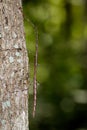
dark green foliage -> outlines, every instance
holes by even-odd
[[[30,126],[31,130],[86,130],[83,128],[87,128],[87,123],[86,125],[87,117],[87,101],[85,101],[86,95],[85,96],[87,84],[87,39],[87,19],[87,11],[86,4],[86,0],[81,1],[77,1],[73,0],[69,2],[66,0],[43,0],[45,1],[39,0],[25,0],[23,6],[24,4],[24,15],[30,19],[38,27],[39,37],[39,47],[38,72],[37,76],[40,83],[40,85],[38,88],[37,104],[36,117],[33,121],[32,116],[30,122]],[[34,31],[31,25],[25,21],[26,40],[29,53],[30,61],[31,74],[30,75],[32,80],[33,76],[33,72],[32,68],[33,56],[35,53],[35,40]],[[32,109],[31,107],[33,103],[32,96],[32,90],[31,89],[30,102],[30,108]],[[32,110],[30,110],[30,114],[31,116]]]

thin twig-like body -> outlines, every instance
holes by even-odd
[[[37,27],[35,27],[36,39],[36,50],[34,58],[34,76],[33,87],[33,91],[34,95],[33,93],[34,97],[34,101],[33,112],[33,117],[35,117],[36,107],[37,93],[37,78],[36,80],[37,74],[37,66],[38,52],[38,32]]]
[[[35,117],[36,107],[37,93],[37,66],[38,60],[37,62],[38,56],[38,29],[37,28],[29,18],[27,18],[23,15],[25,20],[29,23],[30,23],[33,28],[35,32],[35,37],[36,41],[35,50],[34,63],[34,73],[33,86],[33,97],[34,101],[33,108],[33,117]]]

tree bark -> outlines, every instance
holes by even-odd
[[[21,0],[0,0],[0,130],[26,130],[30,129],[28,127],[28,56],[27,54],[25,41],[24,34],[23,19],[22,9],[22,5]]]

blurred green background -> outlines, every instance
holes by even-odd
[[[23,3],[24,15],[28,18],[38,27],[39,37],[39,43],[38,66],[38,71],[37,75],[38,85],[36,116],[34,119],[32,118],[33,102],[33,94],[32,90],[33,86],[33,63],[35,52],[35,34],[34,30],[31,25],[25,19],[24,24],[25,24],[26,42],[29,56],[30,68],[30,82],[31,82],[29,94],[30,95],[29,102],[30,125],[30,130],[83,130],[87,130],[87,73],[87,0],[24,0]]]

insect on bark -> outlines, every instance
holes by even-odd
[[[33,119],[35,116],[36,111],[36,107],[37,93],[37,66],[38,52],[38,29],[37,28],[31,20],[25,16],[21,7],[19,7],[19,9],[22,13],[25,20],[29,23],[30,23],[33,28],[35,32],[35,37],[36,41],[35,50],[34,63],[34,73],[33,86],[33,100],[34,98],[33,103]]]
[[[34,98],[33,103],[33,119],[35,116],[36,111],[36,107],[37,93],[37,70],[38,56],[38,28],[34,25],[32,21],[23,14],[24,19],[29,23],[30,23],[34,30],[35,34],[36,43],[35,44],[35,50],[34,63],[34,72],[33,85],[33,100]],[[19,8],[20,10],[22,9],[20,8]],[[21,12],[23,12],[22,10]]]
[[[33,109],[33,117],[35,117],[36,107],[37,93],[37,66],[38,52],[38,32],[37,27],[35,27],[36,41],[36,45],[35,49],[36,53],[35,51],[34,62],[34,73],[33,86],[33,94],[34,98],[33,96],[34,100],[34,102],[33,106],[34,104]]]

